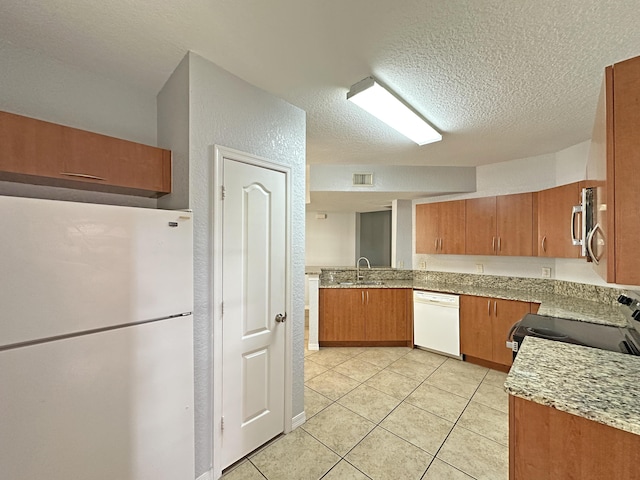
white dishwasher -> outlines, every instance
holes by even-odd
[[[455,295],[421,291],[414,291],[414,345],[459,358],[460,358],[459,322],[459,297]]]

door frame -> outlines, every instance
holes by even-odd
[[[223,166],[225,158],[254,166],[265,168],[285,174],[285,194],[286,216],[285,250],[286,254],[285,267],[285,307],[290,320],[285,323],[284,420],[283,433],[289,433],[292,428],[292,321],[291,272],[291,246],[292,242],[291,221],[291,167],[284,164],[219,145],[214,145],[213,165],[210,182],[213,202],[212,243],[211,257],[213,261],[212,284],[213,339],[211,356],[213,363],[211,384],[212,412],[213,478],[218,479],[222,473],[220,454],[222,447],[221,419],[222,415],[222,346],[222,316],[223,242],[223,203],[222,198]]]

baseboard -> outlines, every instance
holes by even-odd
[[[500,371],[506,373],[508,373],[510,369],[510,366],[500,364],[482,359],[475,357],[464,355],[464,361],[478,365],[484,367]]]
[[[197,479],[195,480],[212,480],[213,478],[213,474],[211,470],[210,470],[197,477]]]
[[[306,414],[304,411],[292,418],[292,430],[294,430],[298,427],[302,425],[306,422]]]
[[[309,343],[307,348],[309,349],[307,350],[319,350],[320,348],[320,347],[318,343],[313,344]]]

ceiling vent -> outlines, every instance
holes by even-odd
[[[353,173],[353,186],[373,186],[373,173]]]

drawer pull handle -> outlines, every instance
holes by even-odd
[[[105,179],[101,177],[93,175],[87,174],[77,173],[65,172],[61,172],[60,175],[63,175],[67,176],[84,178],[97,180],[104,181],[105,181]]]

